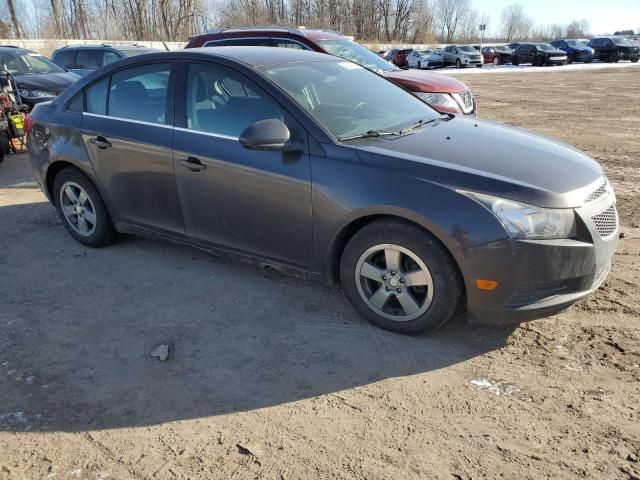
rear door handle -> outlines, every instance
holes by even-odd
[[[196,172],[206,169],[206,165],[205,165],[198,159],[194,157],[187,157],[189,158],[179,160],[180,164],[191,171]]]
[[[90,139],[90,142],[100,149],[106,149],[112,146],[111,142],[108,141],[105,137],[101,136],[97,136]]]

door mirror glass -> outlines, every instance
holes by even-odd
[[[290,131],[283,121],[276,119],[266,119],[254,123],[245,129],[241,134],[239,140],[244,147],[249,149],[264,150],[284,150],[290,139]]]

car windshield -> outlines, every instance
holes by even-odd
[[[615,45],[620,46],[635,46],[630,40],[624,37],[615,37],[610,39],[612,40],[612,41]]]
[[[495,47],[495,51],[498,52],[507,53],[511,53],[511,49],[507,48],[509,47],[497,46],[499,47]]]
[[[320,40],[315,42],[327,52],[331,54],[357,63],[371,70],[379,72],[381,71],[385,72],[397,70],[399,69],[393,65],[363,46],[347,39],[341,39],[337,40]]]
[[[19,51],[13,52],[6,52],[0,52],[0,68],[6,68],[13,75],[31,74],[54,73],[64,72],[65,70],[60,67],[42,55],[32,52]]]
[[[556,48],[549,44],[537,44],[536,46],[539,50],[546,51],[552,51],[556,50]]]
[[[583,43],[576,40],[565,40],[565,43],[572,47],[576,48],[580,48],[585,46]]]
[[[425,57],[430,55],[437,54],[437,52],[433,50],[424,50],[418,52],[420,56]]]
[[[464,52],[477,53],[477,51],[474,47],[466,45],[464,46],[462,46],[458,47],[458,49]]]
[[[131,57],[144,54],[149,53],[157,52],[159,50],[151,49],[144,49],[140,49],[122,50],[118,50],[126,57]]]
[[[284,90],[303,108],[336,138],[340,139],[379,132],[392,132],[411,126],[421,121],[425,122],[439,118],[439,114],[415,96],[381,77],[353,63],[344,61],[329,61],[265,66],[260,69],[275,83]]]

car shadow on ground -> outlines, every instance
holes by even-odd
[[[394,377],[426,373],[458,363],[502,347],[513,328],[470,327],[460,317],[432,335],[411,337],[386,332],[370,326],[353,311],[339,290],[240,263],[216,258],[191,249],[129,237],[106,249],[88,249],[74,242],[64,231],[52,207],[44,202],[0,207],[0,353],[0,431],[77,431],[148,425],[257,409],[331,393]],[[167,343],[171,348],[169,358],[163,362],[149,356],[157,345]]]

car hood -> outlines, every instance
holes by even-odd
[[[362,161],[367,165],[386,169],[457,188],[489,194],[543,207],[558,208],[576,208],[582,206],[587,195],[602,183],[603,170],[599,164],[578,150],[561,142],[519,129],[491,122],[456,117],[450,120],[438,120],[409,135],[398,137],[383,137],[359,140],[355,146]]]
[[[445,75],[416,70],[402,70],[398,71],[384,72],[383,75],[393,81],[401,85],[410,91],[414,92],[445,93],[459,93],[469,89],[464,83],[460,81]]]
[[[14,77],[18,88],[51,91],[58,94],[81,78],[79,75],[71,72],[60,72],[56,73],[30,74],[17,75]]]

